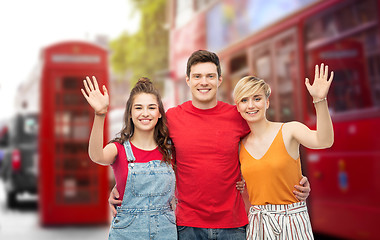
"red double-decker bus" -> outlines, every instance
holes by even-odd
[[[44,225],[108,224],[109,220],[108,201],[109,185],[108,172],[107,168],[93,163],[88,156],[88,141],[93,120],[94,112],[83,96],[80,90],[83,86],[83,80],[87,76],[96,76],[99,80],[99,84],[108,86],[108,51],[96,45],[84,42],[73,41],[58,43],[45,48],[41,52],[41,57],[38,68],[30,81],[22,87],[17,100],[22,110],[33,111],[38,117],[39,130],[37,135],[38,147],[38,194],[40,222]],[[106,122],[105,127],[104,142],[108,141],[108,125]]]
[[[177,94],[176,103],[180,103],[190,98],[184,79],[187,59],[194,50],[206,49],[216,52],[222,60],[223,81],[219,94],[219,99],[232,103],[232,90],[239,79],[247,75],[256,75],[266,80],[272,87],[271,105],[267,114],[271,120],[280,121],[298,120],[315,129],[316,121],[313,104],[304,84],[304,77],[313,77],[315,64],[326,63],[336,75],[328,96],[329,106],[334,125],[335,135],[335,144],[329,149],[315,151],[303,148],[301,154],[303,170],[311,182],[312,190],[308,203],[313,228],[315,232],[347,239],[377,239],[377,217],[380,213],[380,178],[380,141],[378,141],[380,118],[380,31],[379,22],[380,0],[329,0],[281,1],[247,0],[240,1],[228,0],[196,0],[188,1],[172,0],[170,5],[172,14],[170,26],[170,71]]]

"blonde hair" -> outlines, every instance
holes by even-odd
[[[268,99],[271,93],[271,89],[269,85],[262,79],[258,78],[254,76],[246,76],[239,80],[234,89],[233,93],[233,97],[236,104],[240,102],[242,99],[253,95],[263,89],[265,97]]]

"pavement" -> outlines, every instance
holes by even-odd
[[[62,227],[43,227],[39,225],[38,211],[36,202],[37,196],[23,195],[18,199],[23,203],[16,209],[10,209],[6,208],[5,201],[6,200],[3,183],[0,179],[0,240],[84,240],[88,239],[95,240],[103,240],[108,239],[109,226],[104,226],[84,227],[80,226]],[[343,240],[340,239],[322,235],[315,235],[315,240]]]
[[[78,226],[62,227],[51,227],[46,228],[39,226],[38,211],[35,196],[29,196],[25,195],[19,196],[23,206],[16,209],[10,209],[6,208],[5,201],[6,200],[3,183],[0,179],[0,240],[52,240],[82,240],[86,239],[97,240],[101,240],[108,239],[108,234],[109,226],[90,226],[82,227]]]

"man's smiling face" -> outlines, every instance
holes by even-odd
[[[200,63],[196,64],[191,67],[190,76],[186,77],[186,81],[191,90],[192,98],[192,102],[195,107],[202,109],[208,109],[216,106],[217,102],[217,96],[218,88],[222,81],[222,77],[218,76],[217,69],[216,65],[211,62]]]

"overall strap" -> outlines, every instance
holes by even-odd
[[[127,141],[125,141],[123,145],[125,149],[126,155],[129,163],[130,162],[134,162],[135,160],[135,158],[132,151],[131,145],[129,140]]]

